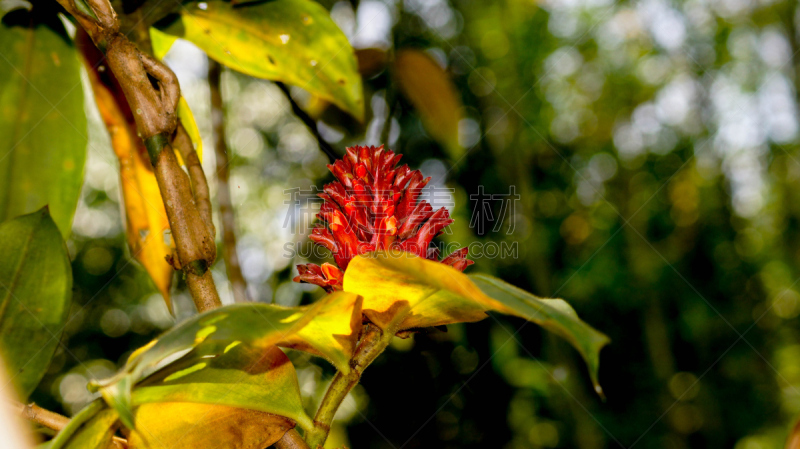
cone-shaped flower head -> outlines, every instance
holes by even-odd
[[[360,254],[378,250],[403,250],[428,259],[437,260],[439,255],[437,248],[431,246],[431,240],[453,221],[444,207],[435,211],[427,201],[419,199],[420,193],[431,178],[424,178],[418,170],[412,170],[406,165],[396,167],[402,156],[381,147],[356,146],[348,148],[345,156],[328,167],[337,180],[325,186],[321,197],[324,201],[317,217],[322,221],[312,232],[310,237],[312,241],[327,248],[332,252],[336,265],[325,263],[321,266],[314,264],[298,265],[299,275],[293,280],[319,285],[329,292],[342,289],[343,274],[352,258]],[[441,261],[461,271],[474,262],[466,259],[468,248],[464,247],[454,252]]]

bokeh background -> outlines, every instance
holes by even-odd
[[[609,0],[365,0],[322,2],[357,49],[378,49],[390,58],[399,48],[424,50],[447,71],[464,106],[458,123],[460,147],[440,145],[394,81],[392,70],[378,68],[365,82],[367,116],[363,125],[293,87],[293,98],[316,119],[320,134],[340,155],[348,145],[386,143],[447,193],[441,198],[457,221],[442,242],[469,245],[505,244],[517,253],[477,258],[471,272],[490,272],[541,296],[562,296],[593,326],[612,337],[612,344],[603,350],[600,374],[606,400],[595,394],[578,354],[565,342],[519,320],[500,316],[396,342],[367,372],[338,414],[331,444],[359,448],[685,448],[689,447],[780,448],[800,412],[800,159],[798,152],[799,8],[793,0],[644,0],[613,3]],[[117,162],[95,108],[88,102],[91,135],[86,179],[69,246],[75,277],[75,298],[70,323],[50,370],[31,400],[71,415],[90,400],[86,380],[110,376],[131,351],[195,310],[181,284],[175,289],[176,318],[172,318],[144,270],[130,256],[123,234]],[[292,283],[296,265],[306,260],[291,249],[305,242],[314,212],[293,205],[287,190],[320,187],[331,179],[316,138],[294,114],[283,92],[272,83],[225,71],[222,80],[240,258],[253,299],[289,305],[311,302],[322,293],[317,287]],[[179,41],[167,56],[201,128],[206,147],[203,163],[208,173],[215,173],[206,56],[189,43]],[[334,370],[322,361],[291,352],[309,410],[317,404]],[[490,201],[493,223],[481,229],[470,225],[475,212],[488,218],[475,194],[508,194],[512,185],[519,198],[512,210]],[[222,261],[212,269],[225,301],[232,301]]]

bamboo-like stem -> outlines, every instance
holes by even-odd
[[[219,63],[209,58],[208,78],[210,93],[213,137],[216,159],[217,193],[222,231],[223,248],[222,253],[226,268],[227,275],[231,285],[233,295],[235,302],[244,302],[248,300],[246,281],[242,273],[236,245],[237,241],[235,231],[235,216],[232,204],[230,185],[230,161],[228,157],[225,128],[225,109],[220,87],[222,67]]]
[[[295,115],[306,125],[317,140],[321,150],[328,156],[330,163],[334,162],[340,157],[332,147],[320,134],[316,123],[297,103],[292,97],[288,88],[282,82],[274,82],[284,94],[289,102]]]
[[[200,312],[222,305],[208,269],[217,255],[213,235],[196,204],[189,179],[178,163],[169,140],[178,126],[177,109],[180,93],[180,87],[177,78],[171,70],[146,52],[142,51],[120,32],[120,25],[117,15],[108,0],[85,0],[92,14],[88,14],[77,7],[74,0],[57,0],[78,22],[87,32],[94,43],[105,54],[108,65],[118,82],[132,112],[138,132],[145,144],[152,162],[176,246],[177,257],[171,259],[173,266],[184,271],[192,298]]]
[[[274,446],[278,449],[309,449],[309,447],[303,439],[295,429],[291,429],[284,434],[284,435]]]
[[[330,384],[314,418],[314,428],[305,436],[310,447],[315,448],[323,445],[329,433],[331,424],[337,411],[348,394],[359,382],[364,369],[372,363],[378,355],[384,351],[393,337],[393,332],[383,331],[375,326],[370,325],[363,336],[354,356],[351,362],[351,370],[347,373],[337,372]]]
[[[199,212],[213,238],[216,233],[212,218],[212,210],[210,198],[210,192],[207,180],[201,162],[192,142],[190,137],[184,127],[179,121],[172,143],[179,151],[183,159],[190,177],[195,203]]]

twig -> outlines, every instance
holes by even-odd
[[[59,414],[42,408],[34,403],[26,404],[18,403],[14,403],[14,405],[21,417],[39,424],[52,430],[59,431],[65,427],[69,421],[68,417]]]
[[[238,302],[248,301],[246,280],[242,274],[236,245],[237,241],[235,230],[235,217],[232,203],[230,187],[230,165],[225,129],[225,109],[220,88],[222,66],[217,62],[209,58],[208,80],[210,90],[212,126],[216,159],[217,193],[222,230],[223,250],[223,257],[228,278],[231,284],[234,300]]]
[[[62,415],[42,408],[34,403],[24,404],[15,402],[13,405],[17,410],[20,416],[26,419],[37,423],[45,427],[53,430],[57,432],[61,431],[69,423],[70,418]],[[128,447],[126,439],[114,436],[112,441],[113,447],[123,449]]]
[[[284,435],[274,446],[278,449],[309,449],[309,447],[303,439],[295,429],[291,429],[284,434]]]
[[[105,53],[109,68],[118,81],[133,114],[138,132],[145,144],[152,163],[177,249],[177,257],[171,260],[173,267],[183,270],[190,292],[198,310],[202,312],[221,305],[209,268],[217,255],[213,236],[194,201],[189,178],[179,165],[169,140],[178,125],[176,110],[181,91],[178,80],[170,69],[147,53],[141,51],[120,32],[120,23],[108,0],[85,0],[94,15],[83,12],[76,5],[74,0],[57,0],[78,22],[87,32],[98,48]]]
[[[316,122],[300,107],[292,97],[288,88],[282,82],[274,82],[285,95],[289,102],[295,115],[308,127],[317,140],[321,150],[327,155],[331,163],[335,162],[340,157],[327,141],[320,135]]]
[[[314,421],[315,428],[306,435],[308,444],[313,448],[323,445],[330,430],[330,426],[337,411],[351,389],[359,383],[362,373],[388,345],[394,333],[390,331],[382,331],[378,328],[370,325],[363,336],[354,356],[351,362],[351,370],[347,373],[337,372],[330,384],[315,416]]]

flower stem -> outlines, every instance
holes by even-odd
[[[353,387],[359,383],[363,370],[372,363],[378,355],[384,351],[393,336],[393,332],[383,331],[375,326],[370,325],[363,336],[354,356],[351,362],[351,369],[348,373],[337,372],[330,385],[319,407],[314,419],[314,428],[308,434],[306,438],[310,447],[315,448],[324,444],[330,430],[330,426],[338,409],[347,395]]]

